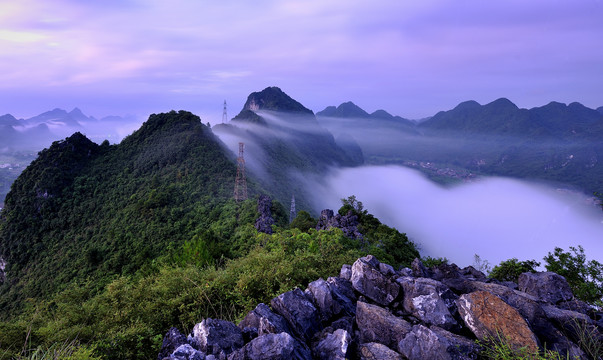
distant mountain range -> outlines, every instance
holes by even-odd
[[[356,140],[362,149],[368,164],[400,164],[417,168],[437,180],[446,182],[453,178],[469,180],[476,175],[498,175],[549,181],[577,187],[586,192],[603,192],[603,111],[603,107],[594,110],[575,102],[568,105],[556,102],[530,109],[521,109],[507,99],[502,98],[487,104],[482,105],[474,101],[465,101],[449,111],[441,111],[429,118],[419,122],[392,116],[383,110],[370,114],[351,102],[343,103],[337,107],[330,106],[317,113],[318,122],[336,136],[344,134]]]
[[[94,141],[101,142],[106,139],[117,143],[125,134],[117,128],[126,126],[130,123],[139,123],[132,117],[107,116],[100,119],[85,115],[80,109],[76,108],[68,112],[62,109],[57,108],[27,119],[18,119],[10,114],[0,116],[0,151],[23,150],[39,150],[50,145],[54,141],[64,138],[77,131],[86,133],[88,137]],[[128,134],[135,129],[129,129]]]

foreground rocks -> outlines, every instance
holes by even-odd
[[[317,280],[309,284],[307,290],[296,289],[277,296],[268,305],[260,304],[237,325],[223,320],[205,319],[194,327],[192,333],[186,337],[173,327],[166,334],[158,360],[223,359],[233,360],[280,359],[477,359],[482,349],[476,340],[487,341],[493,337],[505,339],[512,348],[534,351],[555,350],[564,358],[590,359],[580,347],[579,334],[580,328],[590,332],[595,341],[603,341],[603,314],[574,298],[564,278],[554,273],[522,274],[519,284],[495,282],[471,267],[461,269],[451,263],[427,269],[417,258],[411,268],[397,270],[369,255],[359,259],[354,264],[343,266],[339,277]]]

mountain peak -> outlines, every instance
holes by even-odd
[[[317,113],[317,115],[324,116],[346,118],[367,118],[372,117],[367,112],[352,102],[348,101],[343,103],[336,107],[332,106],[326,108],[322,111]]]
[[[512,102],[509,99],[505,98],[500,98],[484,106],[489,107],[493,107],[502,110],[518,110],[518,107]]]
[[[244,110],[256,111],[261,110],[268,110],[284,112],[292,112],[310,115],[314,115],[312,111],[305,107],[300,103],[289,96],[279,88],[274,86],[272,87],[268,87],[259,92],[254,92],[249,95],[243,109]]]

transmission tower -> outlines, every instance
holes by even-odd
[[[223,112],[222,117],[222,124],[226,123],[228,121],[227,116],[227,107],[226,100],[224,100]]]
[[[295,198],[293,194],[292,196],[290,214],[290,216],[289,223],[293,223],[292,222],[296,217],[297,215],[295,203]]]
[[[245,171],[244,148],[244,143],[239,141],[239,155],[237,159],[237,171],[235,183],[234,194],[234,198],[237,202],[242,201],[247,199],[247,188]]]

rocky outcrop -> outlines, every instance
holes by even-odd
[[[1,257],[0,258],[0,283],[4,283],[2,282],[6,281],[6,274],[5,267],[6,269],[6,264],[5,260]]]
[[[333,210],[327,209],[322,210],[316,226],[316,230],[326,230],[330,228],[340,228],[344,233],[348,237],[352,239],[364,239],[363,235],[359,232],[358,227],[359,224],[358,217],[350,211],[346,215],[334,214]]]
[[[268,234],[272,234],[272,227],[275,223],[271,213],[272,201],[270,197],[266,195],[261,195],[258,199],[258,203],[257,210],[260,216],[255,223],[255,227],[258,232],[262,232]]]
[[[186,337],[173,328],[166,334],[158,360],[222,359],[237,360],[275,359],[434,359],[453,360],[478,358],[483,344],[493,338],[504,339],[512,347],[536,351],[545,349],[559,352],[562,358],[590,359],[580,347],[580,331],[588,331],[594,341],[603,341],[602,313],[584,303],[577,301],[564,285],[564,279],[555,274],[546,273],[522,275],[521,285],[498,283],[471,267],[461,269],[452,263],[426,269],[418,258],[411,267],[397,270],[369,255],[359,259],[352,265],[343,265],[339,276],[312,281],[305,291],[295,289],[275,297],[270,305],[260,304],[237,325],[221,320],[206,319],[195,326],[190,336]],[[559,289],[560,296],[550,289]]]

